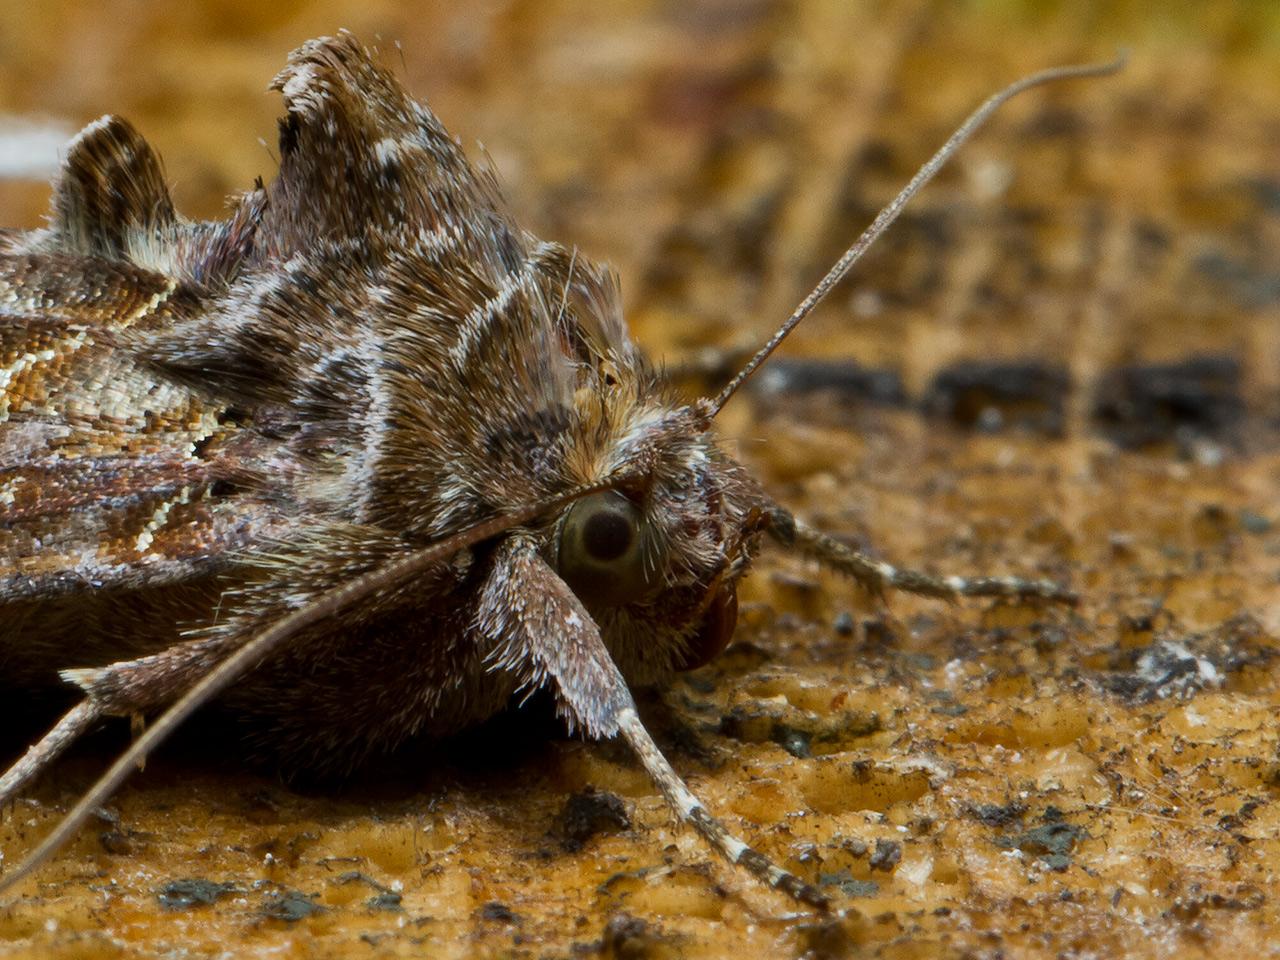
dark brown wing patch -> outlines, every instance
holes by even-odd
[[[429,110],[412,100],[394,76],[373,61],[367,51],[347,33],[310,41],[291,54],[287,65],[272,85],[282,93],[287,113],[280,123],[281,164],[278,177],[268,188],[269,204],[266,216],[275,256],[314,247],[317,241],[369,238],[375,249],[386,245],[388,235],[404,229],[427,234],[442,228],[456,232],[473,260],[499,259],[506,271],[516,268],[524,238],[506,215],[493,176],[473,170],[458,144]]]

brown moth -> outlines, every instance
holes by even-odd
[[[822,894],[727,832],[686,787],[642,726],[629,691],[711,660],[731,639],[738,581],[765,540],[816,558],[868,585],[941,596],[1018,596],[1070,602],[1072,593],[1051,582],[928,576],[869,559],[795,520],[717,445],[712,421],[727,399],[846,272],[913,194],[999,104],[1021,90],[1056,79],[1108,73],[1119,64],[1046,70],[991,97],[913,179],[756,356],[716,398],[680,403],[628,336],[613,275],[571,250],[530,236],[510,219],[491,175],[473,168],[439,121],[347,34],[303,44],[272,85],[284,96],[278,176],[239,197],[226,221],[190,223],[174,212],[156,155],[128,122],[108,115],[85,128],[69,146],[46,229],[0,233],[0,676],[23,692],[69,680],[83,696],[0,780],[2,804],[81,734],[107,716],[152,717],[149,727],[29,857],[0,880],[6,890],[54,852],[173,728],[212,699],[241,721],[254,750],[285,770],[345,772],[416,737],[444,737],[496,714],[523,690],[550,688],[569,727],[593,738],[623,736],[678,816],[728,859],[808,905],[825,906]]]

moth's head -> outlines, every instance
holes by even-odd
[[[699,667],[721,652],[731,640],[737,616],[737,582],[745,572],[769,517],[769,501],[747,470],[718,448],[706,416],[695,408],[679,407],[641,415],[613,449],[613,461],[631,463],[625,484],[578,499],[557,518],[550,549],[555,568],[595,617],[621,666],[634,679],[655,679],[672,671]]]
[[[1111,64],[1053,69],[1023,78],[985,101],[882,211],[778,329],[716,395],[687,407],[647,410],[634,404],[611,404],[605,380],[597,379],[588,395],[602,398],[603,415],[583,419],[600,423],[613,460],[602,473],[627,477],[617,488],[590,493],[570,504],[557,521],[551,549],[559,573],[598,620],[617,663],[632,680],[658,679],[666,670],[700,665],[728,644],[736,618],[736,584],[746,567],[760,532],[775,518],[771,503],[743,469],[719,451],[709,433],[715,415],[858,261],[916,193],[992,112],[1020,91],[1058,79],[1113,73],[1123,64],[1123,57]],[[589,485],[600,477],[600,470],[577,471],[576,480]],[[621,340],[619,320],[613,326],[615,344]]]

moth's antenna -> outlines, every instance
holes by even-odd
[[[355,579],[332,588],[247,641],[196,683],[151,724],[95,783],[49,833],[14,869],[0,878],[0,894],[8,891],[58,851],[140,763],[195,711],[212,700],[296,633],[376,592],[400,584],[433,565],[466,548],[590,494],[614,487],[620,479],[615,476],[576,488],[567,493],[515,509],[384,564]]]
[[[714,417],[729,399],[803,319],[816,307],[897,217],[906,204],[938,171],[970,136],[1005,102],[1027,89],[1065,79],[1111,75],[1122,69],[1127,60],[1127,52],[1121,51],[1114,61],[1104,64],[1078,65],[1048,69],[1026,76],[993,95],[975,110],[889,204],[882,209],[873,221],[771,338],[709,404],[709,416]]]

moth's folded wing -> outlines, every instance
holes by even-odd
[[[103,586],[156,585],[206,573],[226,561],[228,552],[251,543],[264,524],[264,512],[245,504],[250,495],[237,472],[237,434],[242,431],[227,400],[202,394],[138,360],[127,347],[130,329],[168,325],[194,295],[169,277],[123,262],[55,253],[0,255],[0,602],[21,597],[62,593]]]

